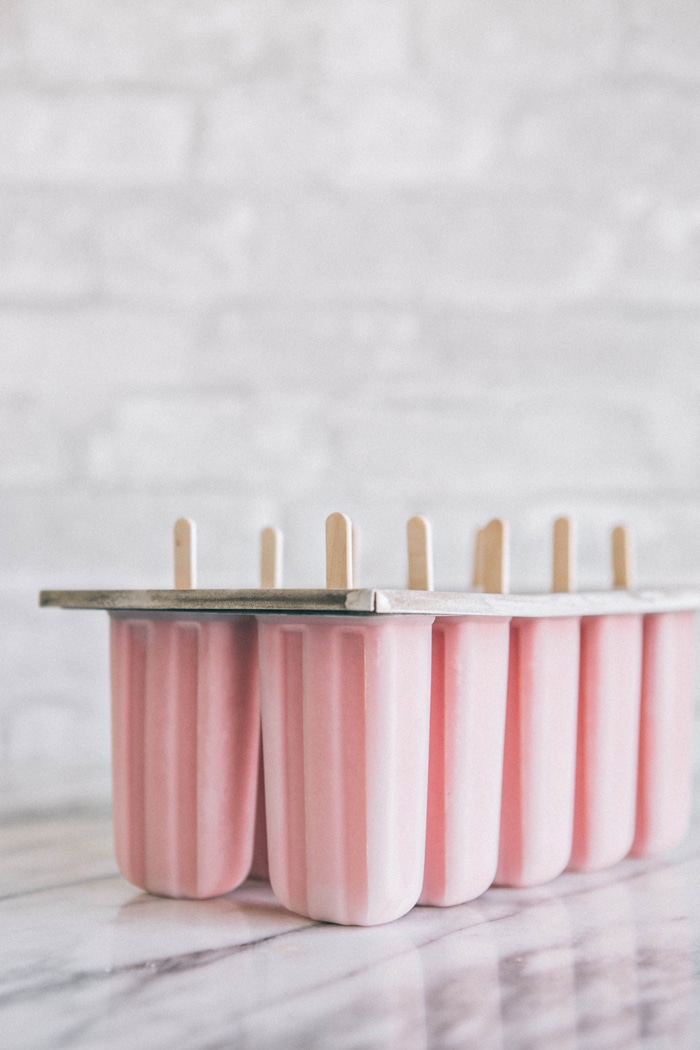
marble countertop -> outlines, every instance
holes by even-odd
[[[227,1048],[326,1048],[480,1048],[692,1048],[698,1045],[697,1009],[700,944],[700,821],[673,856],[653,861],[629,861],[596,876],[565,875],[548,886],[524,891],[492,889],[474,903],[447,909],[417,908],[393,924],[369,929],[345,928],[312,922],[284,911],[266,884],[251,880],[228,896],[203,903],[156,899],[132,887],[117,874],[112,848],[107,771],[13,769],[0,776],[0,1042],[5,1050],[106,1048],[196,1050]]]

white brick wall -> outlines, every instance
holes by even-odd
[[[642,581],[700,581],[700,15],[695,0],[593,0],[589,3],[498,0],[9,0],[0,10],[0,753],[10,758],[104,756],[108,748],[106,617],[36,609],[40,587],[168,585],[172,520],[185,513],[199,520],[203,585],[254,585],[257,572],[257,531],[271,521],[286,529],[287,583],[309,586],[323,581],[323,520],[331,509],[346,509],[362,527],[362,582],[403,583],[405,519],[420,510],[435,520],[437,585],[460,586],[467,580],[474,527],[493,513],[512,519],[514,586],[546,586],[550,519],[567,510],[580,519],[580,582],[600,586],[608,580],[607,530],[622,518],[636,527]]]

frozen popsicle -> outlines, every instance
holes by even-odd
[[[690,818],[692,766],[692,735],[694,700],[695,613],[683,611],[644,615],[640,732],[635,834],[631,852],[637,856],[652,856],[670,849],[679,843],[686,833]]]
[[[573,849],[569,865],[572,870],[598,870],[614,864],[631,850],[635,832],[642,656],[642,616],[637,614],[585,616],[581,623],[581,660]],[[613,532],[614,586],[628,588],[631,584],[631,551],[628,529],[619,525]]]
[[[188,612],[164,613],[111,612],[114,824],[117,861],[124,876],[134,884],[153,893],[174,897],[205,898],[228,892],[247,877],[252,857],[260,728],[255,618],[251,615]],[[177,589],[195,586],[194,524],[181,518],[175,526],[175,561]]]
[[[255,829],[253,855],[250,874],[253,878],[269,879],[267,840],[267,831],[265,811],[263,749],[261,745],[260,749],[255,817]],[[261,589],[279,589],[282,585],[282,568],[283,536],[280,529],[267,526],[261,533],[261,556],[260,573]]]
[[[447,906],[471,900],[486,890],[492,882],[497,868],[505,719],[508,675],[509,617],[440,616],[433,625],[430,751],[425,870],[420,904]],[[432,564],[429,525],[419,516],[408,523],[410,589],[432,589]],[[504,580],[507,536],[501,522],[493,522],[479,533],[486,541],[484,577]],[[496,565],[488,565],[488,559],[496,559]]]
[[[562,873],[569,859],[572,844],[580,624],[579,617],[514,618],[511,622],[503,781],[498,867],[495,880],[497,884],[522,887],[544,883]],[[559,519],[554,528],[554,586],[559,590],[572,590],[573,534],[569,519]]]
[[[267,614],[258,616],[269,868],[272,887],[285,907],[309,917],[343,924],[374,925],[400,917],[418,901],[423,877],[427,794],[432,616],[335,614],[305,615]],[[327,586],[334,589],[352,588],[351,524],[344,515],[334,514],[326,521]]]

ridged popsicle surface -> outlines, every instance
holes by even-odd
[[[510,649],[498,868],[495,880],[496,884],[523,887],[545,883],[564,871],[570,856],[573,826],[580,632],[580,620],[573,618],[514,619],[511,623]]]
[[[287,908],[309,917],[345,924],[371,925],[392,920],[407,912],[418,900],[423,879],[427,795],[432,617],[263,617],[259,620],[265,780],[270,879],[275,893]]]
[[[248,616],[225,617],[112,614],[111,623],[114,821],[117,861],[124,876],[135,885],[154,893],[172,897],[205,898],[228,892],[245,879],[251,864],[260,731],[259,694],[255,617]]]
[[[430,749],[425,868],[420,904],[447,906],[475,899],[491,885],[497,869],[508,670],[509,620],[505,618],[438,618],[433,626]]]
[[[635,836],[631,852],[637,856],[652,856],[673,848],[683,839],[689,825],[691,810],[693,713],[694,708],[695,616],[693,612],[647,614],[644,619],[638,782]]]
[[[573,848],[569,866],[573,870],[600,870],[616,863],[629,853],[635,832],[642,661],[642,639],[643,619],[641,615],[604,616],[584,617],[581,624],[581,661]]]

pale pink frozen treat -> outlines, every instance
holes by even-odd
[[[250,872],[251,877],[268,880],[269,876],[267,841],[267,832],[265,806],[264,775],[263,753],[261,744],[258,772],[257,793],[255,808],[255,826],[253,855]]]
[[[586,616],[581,621],[581,661],[573,848],[569,866],[573,870],[599,870],[617,863],[629,852],[634,838],[636,803],[642,656],[642,616],[637,614]]]
[[[132,883],[150,892],[172,897],[205,898],[229,892],[247,877],[252,857],[260,733],[259,699],[255,618],[251,616],[189,613],[141,614],[130,612],[111,614],[114,816],[117,861],[123,874]]]
[[[291,910],[310,917],[342,924],[373,925],[396,919],[416,904],[423,884],[428,764],[432,616],[323,616],[259,616],[262,714],[270,880],[277,897]]]
[[[498,868],[495,879],[496,884],[521,887],[540,884],[553,879],[564,870],[570,856],[573,826],[580,626],[578,617],[518,619],[511,621],[510,651]]]
[[[695,613],[691,612],[668,612],[644,616],[641,706],[636,824],[632,853],[638,856],[651,856],[673,848],[684,837],[690,820],[692,765],[691,749],[694,702]]]
[[[420,904],[447,906],[475,899],[491,885],[497,868],[508,669],[509,623],[508,617],[438,617],[433,628],[430,749],[425,868]]]

